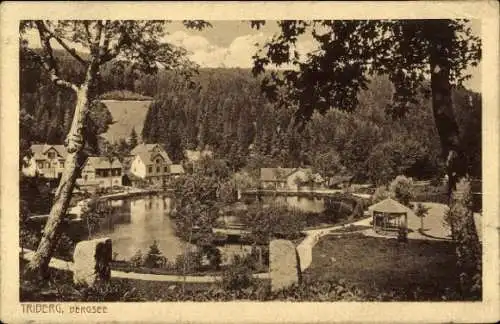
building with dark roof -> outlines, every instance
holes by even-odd
[[[64,145],[38,144],[33,144],[31,147],[32,157],[29,159],[27,167],[24,167],[22,171],[25,175],[32,176],[39,175],[51,179],[56,179],[61,176],[65,166],[66,155],[67,153]]]

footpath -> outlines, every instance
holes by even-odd
[[[222,276],[213,276],[209,275],[201,276],[193,276],[171,275],[149,274],[137,273],[111,270],[111,278],[116,278],[140,280],[151,281],[179,282],[194,283],[214,283],[222,280]],[[60,270],[69,271],[73,271],[73,262],[70,262],[52,257],[50,262],[49,267]],[[33,257],[34,251],[28,249],[24,249],[23,259],[30,261]],[[260,273],[258,274],[254,274],[254,278],[265,279],[269,278],[269,273]]]

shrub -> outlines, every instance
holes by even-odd
[[[141,267],[143,263],[143,256],[141,250],[138,250],[130,260],[133,266],[137,267]]]
[[[221,262],[222,264],[222,257],[221,253],[219,249],[213,245],[206,245],[202,247],[201,252],[204,257],[205,255],[208,260],[211,269],[219,270],[220,266]]]
[[[177,256],[175,262],[175,269],[181,273],[186,273],[196,271],[200,269],[202,265],[202,254],[196,251],[188,251],[188,252],[181,254]]]
[[[247,262],[244,262],[244,259],[240,258],[239,256],[235,256],[233,264],[226,269],[223,274],[222,279],[222,285],[223,289],[231,291],[237,290],[236,291],[245,289],[250,287],[253,282],[252,273],[251,269],[247,266]]]
[[[389,187],[390,192],[391,192],[395,199],[399,201],[403,205],[409,206],[410,202],[413,198],[414,194],[413,193],[413,182],[411,178],[408,178],[402,175],[395,178],[391,183]]]
[[[162,254],[158,247],[156,239],[150,247],[148,252],[144,257],[144,259],[142,265],[149,268],[158,268],[162,267],[162,265],[166,263],[166,259]]]

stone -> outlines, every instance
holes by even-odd
[[[102,238],[98,239],[90,240],[80,242],[76,245],[73,257],[74,261],[73,272],[73,280],[75,284],[82,284],[91,286],[100,281],[108,281],[111,276],[110,262],[112,261],[112,241],[108,238]]]
[[[270,241],[270,250],[269,254],[270,262],[270,268],[271,288],[272,292],[282,290],[295,284],[300,283],[301,279],[300,263],[299,256],[293,243],[288,240],[279,239]]]

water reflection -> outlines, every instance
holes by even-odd
[[[99,236],[106,236],[112,239],[113,243],[113,251],[118,253],[118,259],[130,259],[139,249],[144,253],[148,251],[150,245],[156,240],[162,253],[171,261],[175,261],[176,256],[183,253],[185,245],[175,234],[172,221],[169,216],[172,205],[171,197],[151,196],[138,199],[131,199],[119,200],[114,203],[112,216],[102,222],[99,234]]]
[[[153,196],[140,198],[119,200],[112,201],[113,212],[111,216],[101,222],[100,230],[97,236],[102,237],[106,236],[112,239],[114,252],[118,253],[118,259],[129,260],[139,249],[143,253],[147,252],[155,239],[164,256],[171,262],[175,261],[176,256],[183,253],[187,244],[174,234],[173,220],[168,216],[174,206],[174,202],[171,197]],[[264,203],[269,203],[273,201],[286,204],[290,207],[294,207],[307,212],[321,212],[325,209],[323,199],[299,197],[264,197]],[[231,260],[235,254],[248,254],[250,250],[249,246],[237,244],[229,244],[220,247],[225,263]],[[222,219],[229,225],[241,225],[240,220],[235,216],[227,215]]]

